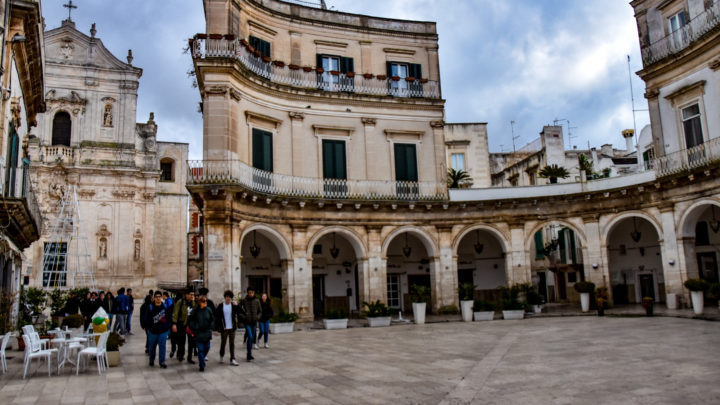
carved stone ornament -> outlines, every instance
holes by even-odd
[[[140,229],[138,227],[135,232],[133,237],[136,239],[140,239],[144,236],[143,235]]]
[[[79,189],[78,191],[78,195],[83,198],[87,199],[91,198],[96,194],[96,190],[94,189]]]
[[[229,91],[230,95],[234,100],[239,101],[241,100],[241,93],[235,89],[234,88],[230,88]]]
[[[205,89],[205,93],[208,95],[223,95],[227,93],[229,89],[229,87],[227,86],[209,86]]]
[[[656,88],[649,88],[651,89],[647,89],[644,95],[644,96],[646,99],[650,99],[658,97],[659,93],[659,90]]]
[[[135,190],[115,190],[111,193],[117,198],[122,199],[130,199],[134,198],[135,194]]]
[[[100,237],[104,237],[106,238],[112,235],[111,231],[110,233],[109,231],[106,224],[101,224],[99,229],[97,233],[96,232],[96,236]]]
[[[68,38],[63,38],[63,43],[58,50],[58,54],[57,56],[58,58],[68,60],[66,59],[71,59],[73,54],[74,49],[74,45],[72,43],[72,39]]]
[[[60,183],[54,182],[49,184],[48,194],[49,198],[62,200],[64,198],[66,191],[66,185]]]
[[[154,201],[155,195],[155,193],[143,193],[142,197],[143,197],[144,200],[150,202]]]
[[[714,71],[716,71],[720,69],[720,58],[718,58],[710,62],[709,67]]]
[[[430,126],[433,128],[442,128],[445,126],[445,122],[441,120],[437,120],[439,121],[432,121],[430,122]]]
[[[46,93],[45,100],[48,107],[48,111],[63,109],[72,112],[73,115],[77,116],[81,113],[85,113],[85,107],[87,103],[87,99],[82,98],[77,92],[71,91],[68,95],[62,96],[57,96],[57,91],[54,88]]]
[[[305,114],[300,112],[289,112],[289,117],[293,120],[297,120],[301,121],[304,120],[305,116]]]
[[[367,117],[363,117],[362,116],[361,121],[363,124],[368,126],[372,126],[376,125],[376,119],[374,118]]]

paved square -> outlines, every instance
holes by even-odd
[[[12,350],[8,373],[0,378],[0,404],[252,404],[452,404],[467,403],[502,404],[720,404],[720,323],[686,319],[668,318],[564,317],[503,321],[463,323],[457,322],[327,331],[307,330],[285,335],[271,335],[270,349],[255,351],[256,362],[235,367],[218,364],[219,339],[214,337],[211,357],[205,373],[199,373],[196,367],[171,359],[167,370],[148,367],[143,352],[144,336],[132,336],[122,350],[123,365],[101,376],[92,368],[77,377],[68,370],[48,378],[42,363],[34,363],[31,378],[22,381],[22,354]]]

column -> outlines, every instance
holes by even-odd
[[[381,233],[382,227],[373,227],[367,226],[368,242],[368,257],[365,263],[368,275],[369,284],[369,288],[367,292],[368,296],[371,301],[379,300],[383,302],[387,303],[387,259],[382,257],[382,246]]]
[[[293,311],[299,315],[301,321],[313,321],[313,300],[312,277],[312,258],[308,258],[306,250],[307,244],[307,226],[292,226],[293,259],[292,268],[287,269],[289,274],[288,278],[292,284],[288,284],[288,302],[294,302]]]
[[[452,249],[452,227],[438,227],[438,242],[439,256],[435,261],[435,282],[432,284],[434,289],[433,300],[433,310],[435,311],[442,306],[451,305],[459,306],[457,287],[457,262]]]
[[[687,279],[687,275],[684,264],[685,262],[681,245],[682,242],[678,240],[675,227],[674,212],[674,207],[672,205],[660,208],[661,214],[661,224],[663,234],[661,248],[661,259],[664,275],[666,293],[674,293],[680,295],[685,295],[685,291],[682,285],[683,281]],[[687,295],[686,299],[690,299]]]
[[[598,215],[592,215],[583,218],[584,224],[584,232],[586,236],[586,246],[582,246],[583,256],[584,272],[587,281],[593,282],[598,287],[605,287],[609,289],[610,278],[609,277],[609,268],[606,258],[607,247],[601,238]]]
[[[232,280],[230,269],[235,269],[237,261],[233,262],[232,235],[232,229],[231,224],[225,222],[225,213],[230,212],[232,201],[232,196],[221,191],[213,195],[207,192],[204,196],[204,218],[221,218],[217,220],[208,220],[204,225],[205,239],[205,248],[204,283],[207,288],[214,293],[224,291],[232,286]]]
[[[233,142],[231,142],[231,121],[233,114],[231,114],[231,104],[229,87],[225,85],[205,86],[205,96],[203,102],[203,138],[204,152],[203,159],[210,160],[237,159],[237,149],[232,148]]]
[[[653,142],[656,156],[665,156],[665,147],[663,130],[661,120],[661,114],[658,96],[660,92],[656,89],[647,89],[644,96],[648,100],[648,104]],[[642,154],[640,150],[638,150],[638,156]]]
[[[510,262],[510,266],[507,270],[507,280],[508,286],[521,283],[531,283],[531,267],[529,254],[525,248],[525,239],[524,224],[510,224],[511,250],[510,254],[512,258]]]

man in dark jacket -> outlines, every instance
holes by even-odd
[[[161,368],[166,368],[165,358],[166,350],[166,342],[170,327],[170,313],[163,303],[162,298],[162,293],[159,291],[155,292],[153,302],[148,305],[145,311],[141,310],[142,322],[145,326],[148,338],[149,356],[149,366],[153,368],[155,357],[156,347],[159,346],[159,353],[158,360]]]
[[[148,347],[149,349],[149,336],[148,326],[146,323],[146,318],[147,312],[149,308],[153,301],[153,296],[149,295],[145,297],[145,298],[143,303],[140,308],[140,323],[141,329],[145,330],[146,338],[145,353],[149,352]]]
[[[64,311],[66,316],[77,314],[79,311],[80,306],[80,302],[75,292],[70,292],[70,298],[66,301]]]
[[[126,327],[127,331],[127,334],[132,335],[134,334],[131,331],[132,316],[134,311],[134,300],[133,293],[131,288],[127,289],[127,296],[129,300],[129,310],[127,318],[127,323]]]
[[[206,363],[206,357],[210,349],[210,343],[215,323],[213,311],[207,305],[207,300],[204,296],[200,296],[197,301],[199,307],[194,309],[189,317],[188,325],[194,336],[194,341],[198,351],[199,371],[203,373]]]
[[[194,290],[188,288],[184,298],[177,301],[173,306],[172,325],[172,332],[176,335],[177,349],[177,360],[182,362],[185,354],[185,341],[187,336],[188,363],[193,364],[192,355],[193,348],[192,337],[186,334],[186,328],[188,324],[188,319],[195,308]]]
[[[234,295],[232,291],[228,290],[224,292],[224,302],[218,306],[215,312],[216,329],[221,335],[220,358],[220,363],[224,362],[225,349],[227,340],[229,340],[230,363],[234,366],[238,365],[235,356],[235,332],[238,326],[239,308],[232,300]]]
[[[116,320],[114,328],[113,326],[113,331],[117,331],[119,330],[121,335],[125,335],[127,332],[127,318],[130,311],[130,301],[127,295],[125,295],[125,288],[120,288],[117,292],[117,296],[115,299],[114,311],[116,315]]]
[[[241,302],[240,307],[241,305],[240,312],[245,326],[245,330],[247,337],[247,355],[246,359],[248,362],[253,361],[252,350],[255,339],[255,332],[258,320],[259,320],[262,314],[260,303],[255,296],[255,291],[253,287],[247,287],[247,295]]]

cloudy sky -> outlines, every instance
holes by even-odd
[[[512,150],[511,121],[515,121],[516,147],[534,140],[543,125],[552,124],[555,119],[569,119],[573,145],[583,148],[609,143],[624,148],[621,130],[633,127],[627,59],[630,54],[636,109],[645,110],[644,83],[634,74],[641,66],[635,21],[628,0],[457,0],[326,0],[327,6],[340,11],[387,17],[438,22],[441,74],[447,122],[488,122],[490,151]],[[72,0],[78,7],[71,16],[81,31],[88,33],[92,23],[97,22],[98,35],[108,49],[123,60],[129,48],[133,50],[134,65],[144,69],[139,92],[137,121],[144,122],[151,111],[155,112],[160,140],[190,142],[190,159],[202,157],[202,117],[197,111],[199,94],[186,74],[192,66],[190,55],[182,53],[189,37],[204,30],[203,0]],[[42,7],[47,29],[56,28],[67,16],[67,9],[62,7],[66,0],[45,0]],[[649,122],[647,112],[636,113],[638,131]]]

